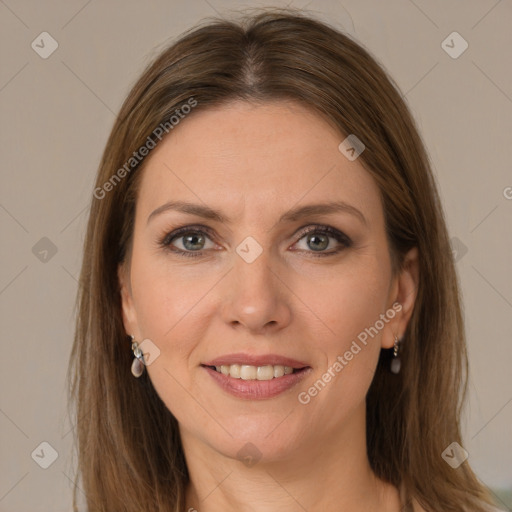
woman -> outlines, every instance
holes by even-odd
[[[267,510],[492,511],[490,495],[468,466],[459,427],[467,364],[458,286],[444,218],[425,150],[401,95],[375,60],[349,37],[295,11],[268,10],[236,23],[217,20],[190,31],[158,56],[133,87],[111,132],[99,170],[89,220],[79,292],[79,312],[71,363],[73,396],[77,402],[80,487],[91,511],[262,511]]]

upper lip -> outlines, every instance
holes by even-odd
[[[227,354],[216,358],[203,364],[206,366],[217,366],[237,364],[243,365],[260,366],[273,365],[271,366],[279,365],[291,367],[297,369],[308,367],[306,363],[301,362],[291,358],[275,354],[254,355],[243,353],[234,353],[232,354]]]

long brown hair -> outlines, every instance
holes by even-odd
[[[192,112],[236,100],[259,101],[292,100],[308,106],[339,130],[340,138],[353,133],[367,146],[360,159],[380,188],[394,270],[399,271],[405,252],[417,246],[420,257],[420,279],[415,307],[405,335],[401,374],[395,376],[388,371],[389,351],[383,349],[367,399],[367,444],[369,463],[378,477],[406,490],[408,499],[415,498],[427,511],[483,511],[491,496],[466,463],[453,470],[440,455],[454,441],[462,445],[459,419],[466,392],[467,358],[458,284],[442,209],[428,159],[412,118],[397,87],[365,49],[344,34],[296,10],[268,9],[233,21],[209,20],[185,33],[148,66],[127,97],[113,127],[100,164],[89,217],[77,303],[77,323],[69,370],[71,403],[76,404],[78,468],[74,497],[75,511],[77,487],[85,494],[89,511],[177,512],[185,508],[185,491],[189,479],[176,420],[158,396],[146,372],[137,380],[129,373],[133,355],[122,323],[118,267],[129,256],[138,184],[144,162],[130,160],[139,148],[160,142],[154,128],[165,125],[172,137],[170,119],[182,105],[196,102]]]

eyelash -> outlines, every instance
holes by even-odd
[[[327,235],[333,238],[343,246],[329,252],[324,252],[304,251],[312,254],[311,257],[324,257],[336,255],[345,248],[351,247],[353,242],[349,237],[340,231],[329,226],[321,225],[312,225],[302,229],[297,236],[299,237],[296,243],[309,234],[316,233]],[[186,226],[177,229],[167,234],[159,241],[159,245],[163,248],[179,256],[188,257],[198,257],[203,256],[203,251],[184,251],[173,247],[171,243],[182,235],[190,233],[208,235],[209,238],[212,238],[213,234],[212,230],[205,226],[198,225],[196,226]]]

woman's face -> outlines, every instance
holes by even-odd
[[[351,161],[337,148],[345,138],[320,117],[297,104],[280,102],[259,105],[237,102],[224,107],[197,111],[184,120],[154,149],[144,169],[138,195],[131,256],[120,272],[125,329],[139,341],[150,339],[147,371],[159,396],[179,422],[181,434],[187,445],[198,444],[233,458],[252,451],[269,460],[284,459],[300,448],[306,452],[320,440],[336,439],[345,428],[364,436],[365,397],[375,370],[381,348],[393,346],[394,335],[402,336],[411,311],[415,288],[407,271],[393,277],[385,230],[384,215],[378,187],[358,159]]]

